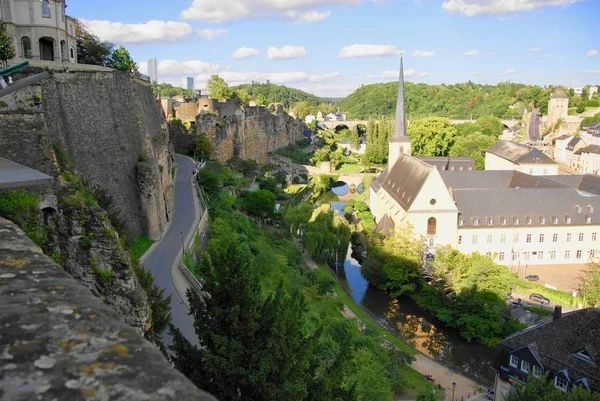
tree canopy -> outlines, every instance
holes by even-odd
[[[258,216],[265,216],[270,215],[274,212],[276,197],[272,192],[264,189],[261,189],[256,191],[250,192],[243,200],[243,208],[253,215]]]
[[[78,63],[105,66],[107,65],[110,56],[115,46],[115,45],[109,42],[100,40],[97,36],[90,33],[80,21],[76,20],[76,26],[77,50]]]
[[[431,117],[415,121],[408,126],[407,135],[411,140],[412,144],[412,152],[414,155],[433,156],[447,156],[454,141],[457,131],[455,127],[451,125],[449,120],[445,118]]]
[[[487,149],[494,145],[498,140],[494,138],[477,132],[466,136],[462,136],[458,137],[450,149],[449,156],[456,157],[468,157],[473,159],[477,170],[481,170],[485,169],[485,154]]]
[[[122,71],[136,72],[139,70],[137,65],[129,53],[129,51],[122,46],[120,46],[112,52],[108,58],[106,62],[106,66]]]
[[[588,264],[587,269],[580,278],[579,293],[583,297],[586,304],[591,307],[600,307],[600,264],[593,262]]]
[[[15,48],[9,35],[5,28],[4,24],[0,23],[0,61],[2,62],[1,66],[3,67],[6,65],[6,61],[15,57],[16,53]]]

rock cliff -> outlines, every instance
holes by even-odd
[[[268,160],[267,154],[303,138],[303,132],[306,127],[302,120],[293,118],[286,113],[281,105],[272,105],[267,108],[260,106],[248,106],[243,108],[233,102],[229,102],[217,104],[214,112],[202,110],[196,118],[195,126],[189,133],[178,124],[171,124],[170,129],[176,148],[183,149],[192,148],[198,135],[207,135],[213,147],[212,157],[221,162],[226,162],[234,156],[243,159],[252,159],[265,164]]]

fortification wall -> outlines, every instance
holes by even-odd
[[[115,206],[121,210],[121,215],[133,235],[145,235],[158,240],[166,228],[173,205],[173,184],[170,174],[173,158],[169,151],[169,141],[166,123],[158,112],[150,84],[136,79],[126,72],[84,72],[55,74],[40,84],[14,93],[1,99],[0,108],[0,155],[53,176],[57,177],[57,169],[52,160],[53,144],[58,145],[68,153],[75,167],[85,180],[104,189],[114,198]],[[145,165],[138,169],[141,160]]]
[[[242,108],[234,102],[218,103],[217,113],[201,113],[196,120],[196,135],[207,135],[213,146],[213,157],[221,162],[225,162],[235,156],[244,159],[253,159],[260,163],[267,163],[268,153],[302,139],[305,125],[301,120],[293,118],[286,114],[280,105],[274,105],[267,108],[260,106]]]

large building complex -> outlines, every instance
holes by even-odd
[[[0,7],[0,20],[4,23],[9,34],[13,39],[18,59],[33,60],[67,63],[77,63],[76,21],[65,15],[66,0],[1,0]]]
[[[402,229],[408,224],[412,226],[416,234],[425,238],[430,249],[448,245],[464,253],[479,252],[495,259],[497,263],[505,265],[529,264],[534,265],[586,263],[598,255],[600,226],[600,177],[578,175],[579,181],[558,176],[557,164],[534,148],[503,141],[489,150],[485,161],[503,163],[502,170],[474,171],[464,167],[464,159],[444,158],[419,158],[411,156],[411,141],[406,135],[403,73],[401,66],[395,130],[389,144],[388,167],[371,185],[370,207],[380,229]]]

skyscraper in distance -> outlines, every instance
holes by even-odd
[[[148,63],[148,74],[150,78],[151,83],[156,84],[158,83],[158,71],[157,62],[156,58],[149,58]]]
[[[194,88],[194,78],[192,77],[187,77],[187,89],[193,92]]]

